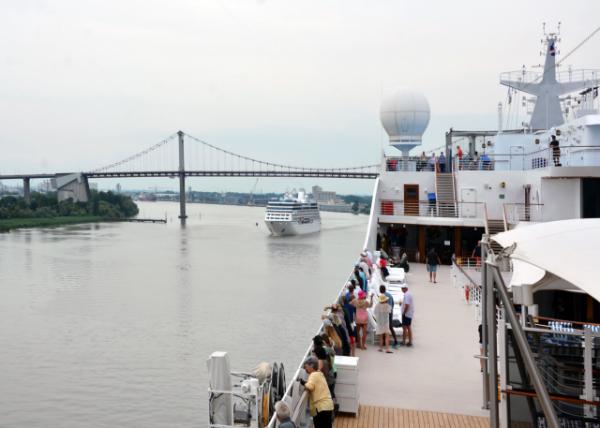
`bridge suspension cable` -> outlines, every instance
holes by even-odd
[[[177,133],[174,133],[166,138],[151,146],[144,150],[134,154],[120,161],[98,168],[91,171],[92,173],[101,172],[116,168],[130,162],[137,160],[150,153],[158,149],[173,140],[177,137]]]
[[[185,136],[198,143],[224,154],[243,160],[270,167],[286,169],[290,170],[303,171],[309,170],[313,171],[317,171],[321,170],[326,171],[354,171],[375,168],[379,167],[379,164],[375,164],[349,167],[327,168],[311,168],[298,166],[288,165],[265,161],[263,161],[250,157],[238,154],[216,146],[189,134],[185,134]]]

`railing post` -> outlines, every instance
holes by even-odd
[[[176,134],[178,135],[179,151],[179,176],[180,192],[179,196],[180,202],[180,213],[179,217],[181,220],[182,224],[185,223],[185,219],[187,218],[186,211],[186,204],[185,181],[185,170],[184,147],[184,134],[181,130]]]
[[[487,233],[482,236],[481,243],[481,285],[482,283],[481,291],[482,295],[480,301],[482,317],[481,315],[482,333],[482,348],[483,356],[488,356],[488,352],[487,303],[488,288],[487,285],[487,278],[488,272],[485,263],[488,253],[489,236]],[[489,409],[490,398],[490,394],[488,381],[489,375],[487,361],[482,368],[484,368],[482,376],[483,390],[483,409]]]
[[[525,333],[520,324],[511,300],[508,295],[504,281],[497,266],[494,262],[486,263],[490,271],[487,275],[493,275],[493,281],[496,285],[496,289],[504,308],[504,312],[513,332],[514,340],[523,359],[524,364],[533,386],[537,395],[537,399],[546,419],[546,426],[549,428],[560,428],[559,421],[548,392],[535,361],[528,343]]]
[[[497,331],[496,308],[496,300],[494,282],[494,274],[491,272],[492,266],[487,260],[490,259],[491,263],[495,263],[494,256],[490,254],[486,250],[486,259],[482,268],[485,272],[485,283],[482,284],[483,289],[486,290],[486,298],[483,304],[486,310],[487,338],[487,374],[490,417],[490,428],[499,428],[499,411],[497,393],[498,368],[497,365]]]
[[[583,394],[580,398],[590,401],[594,401],[595,397],[593,371],[593,350],[594,343],[590,328],[584,329],[584,387]],[[593,406],[585,405],[584,408],[584,413],[585,417],[592,419],[596,417],[596,411]]]

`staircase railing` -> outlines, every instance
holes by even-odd
[[[455,170],[453,169],[451,173],[452,175],[452,181],[453,195],[453,199],[455,210],[456,212],[458,208],[457,192],[456,187],[456,179]]]
[[[483,207],[484,220],[485,232],[488,236],[489,234],[489,218],[487,208],[486,202],[485,204],[484,202]]]
[[[507,212],[507,205],[505,204],[503,204],[502,214],[503,218],[504,227],[505,231],[507,231],[509,230],[509,226]]]

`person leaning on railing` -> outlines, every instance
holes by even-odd
[[[295,423],[291,419],[291,412],[289,406],[283,401],[279,401],[274,405],[277,418],[279,422],[279,428],[296,428]]]
[[[313,419],[314,428],[331,428],[333,415],[334,404],[324,374],[318,370],[319,363],[316,357],[308,357],[303,364],[304,369],[308,374],[308,380],[299,379],[299,381],[305,388],[308,392],[309,396],[309,404],[310,414]]]

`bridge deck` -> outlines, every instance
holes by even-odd
[[[364,405],[360,405],[358,416],[341,414],[335,418],[334,428],[357,428],[361,427],[380,428],[408,427],[415,428],[436,428],[440,427],[459,428],[482,428],[489,427],[489,418],[478,416],[469,416],[457,414],[427,411],[412,410]]]

